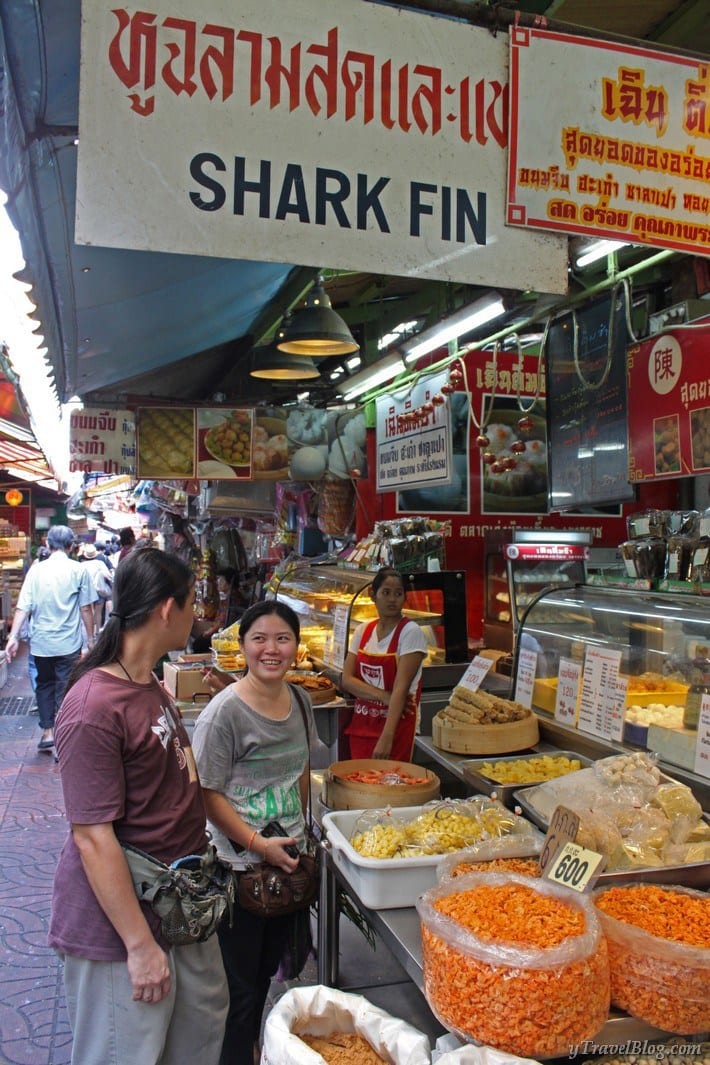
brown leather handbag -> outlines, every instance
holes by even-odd
[[[311,807],[309,786],[306,819],[306,851],[299,854],[299,864],[292,873],[265,862],[257,864],[237,873],[237,904],[245,910],[261,917],[275,917],[290,914],[309,907],[317,900],[319,884],[319,847],[311,827]],[[294,694],[302,716],[307,739],[309,783],[310,779],[310,739],[305,708],[302,701],[305,697],[298,687],[293,686]]]

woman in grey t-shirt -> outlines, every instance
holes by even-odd
[[[285,849],[295,843],[301,850],[305,843],[304,812],[307,808],[309,736],[316,736],[311,706],[307,711],[308,735],[293,691],[284,679],[295,659],[300,633],[297,615],[286,605],[274,600],[257,603],[244,613],[239,630],[241,647],[248,667],[244,676],[220,692],[200,714],[194,733],[193,746],[213,837],[220,854],[238,870],[251,863],[265,861],[291,872],[298,863]],[[298,914],[264,919],[237,909],[231,929],[225,922],[217,931],[230,990],[230,1004],[220,1065],[251,1065],[256,1054],[262,1014],[271,978],[276,972]],[[271,821],[279,822],[288,836],[265,838],[260,832]]]

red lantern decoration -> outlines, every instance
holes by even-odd
[[[445,382],[447,383],[442,384],[441,389],[442,394],[447,395],[451,395],[455,390],[455,386],[449,382]]]
[[[526,416],[520,419],[517,424],[520,431],[526,433],[532,430],[534,426],[533,418]]]
[[[481,456],[483,463],[487,465],[492,467],[496,461],[496,457],[494,453],[490,451],[484,451]]]
[[[445,402],[445,396],[440,393],[435,393],[432,397],[431,403],[432,402],[434,406],[442,406]]]
[[[480,434],[476,439],[475,443],[477,447],[482,448],[482,449],[487,448],[490,443],[489,437],[484,434]]]
[[[523,454],[526,450],[526,446],[525,441],[517,440],[511,443],[510,450],[515,454]]]
[[[463,373],[461,369],[455,366],[450,370],[449,377],[450,381],[457,386],[463,379]]]

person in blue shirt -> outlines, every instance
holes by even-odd
[[[31,567],[23,582],[5,651],[9,662],[17,655],[20,635],[24,622],[29,619],[29,649],[34,659],[37,671],[36,694],[40,726],[43,731],[37,749],[49,752],[54,746],[54,718],[64,693],[70,673],[85,643],[92,648],[94,641],[93,604],[98,598],[88,570],[68,556],[74,541],[73,532],[67,526],[55,525],[47,533],[48,558],[40,565]]]

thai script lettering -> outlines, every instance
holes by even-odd
[[[680,390],[681,400],[686,408],[692,403],[707,399],[710,395],[710,378],[695,382],[683,382]]]
[[[85,429],[88,430],[96,430],[104,432],[115,432],[117,428],[117,418],[109,411],[101,411],[97,413],[80,412],[75,411],[71,413],[70,422],[70,429],[75,430]]]
[[[544,170],[536,168],[519,167],[517,181],[518,185],[540,189],[551,189],[569,191],[569,175],[563,174],[558,166],[554,165]]]
[[[675,210],[677,199],[675,192],[671,188],[661,189],[631,183],[627,183],[625,187],[625,195],[626,199],[633,201],[660,207],[667,210]]]
[[[617,80],[603,78],[601,82],[602,96],[601,114],[611,121],[619,119],[623,122],[630,122],[635,125],[645,125],[656,128],[656,135],[661,136],[667,128],[669,114],[668,93],[660,86],[645,86],[645,71],[621,66],[618,70]]]
[[[699,66],[697,79],[688,79],[685,84],[685,94],[682,126],[687,134],[710,138],[710,68],[706,63]]]
[[[580,159],[590,159],[602,165],[613,163],[628,166],[639,171],[647,170],[666,175],[672,175],[710,183],[710,157],[697,155],[694,146],[690,145],[683,151],[668,149],[584,132],[577,127],[564,127],[562,131],[562,148],[567,165],[571,169],[575,168]]]
[[[710,246],[710,225],[703,225],[698,223],[667,218],[650,215],[635,213],[632,218],[631,231],[640,238],[661,237],[668,241],[674,241],[691,242],[698,245]]]
[[[702,196],[695,194],[685,193],[683,196],[683,209],[687,211],[698,212],[704,214],[710,214],[710,196]]]
[[[533,372],[523,371],[518,367],[511,370],[499,369],[491,362],[487,362],[482,366],[475,366],[475,387],[479,390],[492,390],[497,393],[502,394],[520,393],[522,395],[536,395],[538,387],[538,374],[540,374],[540,393],[545,395],[545,373],[542,365]]]
[[[486,145],[490,140],[503,149],[507,143],[508,113],[508,86],[494,79],[448,79],[443,68],[418,62],[396,66],[391,58],[383,59],[372,53],[342,48],[338,26],[327,29],[324,42],[299,41],[288,47],[279,36],[267,36],[257,31],[169,17],[159,22],[152,12],[113,9],[118,25],[108,48],[108,64],[128,93],[131,110],[143,117],[154,114],[159,86],[176,96],[205,97],[211,102],[223,103],[235,96],[250,109],[262,104],[270,109],[305,110],[328,121],[338,114],[344,121],[378,125],[385,129],[436,137],[450,127],[463,142]]]

